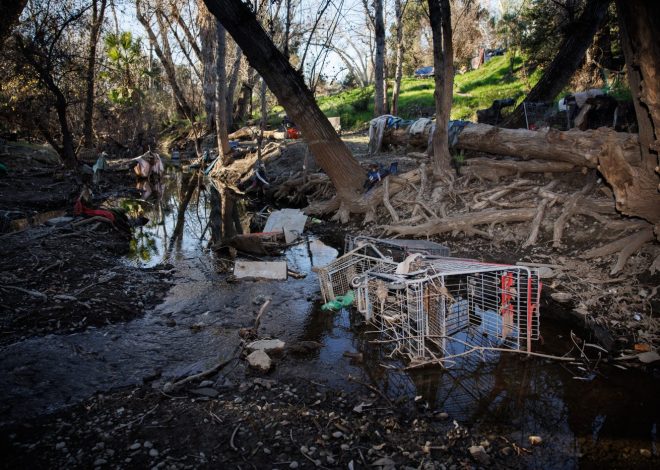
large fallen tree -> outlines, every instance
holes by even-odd
[[[519,173],[569,171],[576,167],[597,168],[612,188],[616,201],[616,208],[625,215],[640,217],[657,226],[660,221],[660,195],[657,190],[659,179],[656,173],[642,160],[638,135],[618,132],[606,128],[584,131],[575,130],[563,131],[548,129],[533,131],[522,129],[505,129],[483,124],[470,124],[461,131],[455,145],[456,149],[484,152],[491,154],[546,161],[544,162],[521,162],[480,159],[467,167],[479,174],[478,166],[483,165],[489,175],[497,175],[499,170],[509,174],[516,165],[520,166]],[[427,141],[428,137],[410,136],[404,128],[386,132],[383,138],[384,144],[414,144]]]

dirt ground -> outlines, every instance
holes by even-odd
[[[517,446],[504,434],[469,429],[442,410],[430,409],[424,401],[410,397],[393,402],[370,384],[357,384],[358,391],[351,393],[305,379],[281,379],[248,371],[238,355],[218,371],[166,392],[147,377],[142,384],[97,395],[54,413],[7,424],[0,428],[1,468],[389,468],[457,469],[468,468],[543,468],[530,441]],[[171,266],[161,265],[148,269],[128,265],[120,259],[129,249],[129,238],[105,224],[86,224],[74,227],[68,222],[52,226],[41,225],[37,214],[52,210],[70,216],[78,188],[65,173],[51,162],[23,161],[14,157],[0,158],[10,168],[10,176],[0,179],[0,208],[13,220],[30,217],[35,226],[0,234],[0,304],[3,309],[0,346],[34,336],[66,333],[132,320],[158,304],[170,287]],[[578,256],[595,243],[603,243],[626,231],[604,232],[594,221],[578,215],[571,224],[570,241],[560,250],[553,249],[546,239],[534,247],[522,250],[519,242],[528,232],[520,225],[490,227],[491,239],[458,234],[430,238],[451,245],[454,254],[502,262],[528,262],[548,264],[544,305],[557,304],[550,293],[568,293],[561,304],[569,319],[592,332],[594,338],[613,351],[634,350],[636,343],[657,347],[657,334],[647,328],[657,322],[658,301],[657,296],[658,275],[646,271],[658,248],[651,244],[629,261],[634,269],[612,281],[608,273],[614,257],[588,261]],[[97,203],[124,196],[136,196],[133,177],[124,168],[107,174],[95,198]],[[395,152],[368,159],[364,135],[346,136],[349,145],[363,164],[373,161],[387,165],[396,158],[402,172],[416,167],[417,160]],[[657,468],[659,457],[632,449],[616,455],[612,468]],[[385,234],[384,223],[364,225],[357,219],[344,230],[379,236]],[[297,145],[285,152],[279,176],[297,171],[292,161],[305,153]],[[561,181],[561,188],[567,191],[584,185],[580,177]],[[591,468],[599,467],[603,460],[596,458]],[[380,209],[381,221],[389,217]],[[590,469],[588,458],[581,465]],[[543,185],[541,176],[533,184]],[[545,236],[553,227],[544,227]],[[589,315],[579,312],[588,307]]]
[[[47,155],[43,150],[11,145],[0,161],[9,168],[9,174],[0,180],[0,210],[8,230],[17,229],[0,234],[0,304],[2,308],[0,346],[31,336],[78,331],[133,319],[158,302],[169,287],[167,280],[167,266],[152,270],[140,270],[121,262],[121,257],[129,251],[130,234],[113,228],[105,223],[73,225],[73,207],[79,188],[71,173],[65,172],[55,160],[33,157]],[[98,187],[93,201],[99,205],[109,197],[133,194],[133,179],[127,171],[107,172],[105,179]],[[44,225],[45,220],[64,216],[60,223]]]

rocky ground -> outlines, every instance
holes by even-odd
[[[169,394],[143,387],[92,398],[81,405],[33,423],[29,422],[4,430],[0,447],[4,456],[3,468],[33,467],[138,468],[404,468],[452,469],[476,467],[511,468],[520,465],[530,451],[521,449],[497,436],[474,435],[443,412],[432,412],[412,402],[390,403],[369,390],[352,395],[301,381],[294,383],[247,377],[237,386],[224,378],[219,386],[212,381],[202,382],[194,389]]]

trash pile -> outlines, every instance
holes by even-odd
[[[266,222],[262,233],[239,234],[229,241],[229,245],[240,251],[254,255],[273,255],[279,250],[294,243],[299,239],[303,232],[308,218],[299,209],[282,209],[271,213]],[[286,261],[257,261],[237,260],[234,266],[234,276],[238,279],[244,278],[286,280],[288,275],[301,276],[288,268]]]
[[[321,289],[326,304],[324,309],[339,309],[352,303],[368,322],[375,326],[381,337],[379,341],[393,348],[393,353],[398,353],[417,363],[429,360],[448,366],[456,363],[455,359],[473,352],[483,353],[503,347],[531,352],[531,341],[539,339],[539,307],[541,284],[537,270],[522,266],[504,265],[450,257],[448,248],[433,242],[415,240],[385,240],[348,236],[345,244],[351,250],[318,272]]]

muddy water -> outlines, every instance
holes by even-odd
[[[278,282],[252,281],[227,282],[227,274],[218,270],[223,261],[205,249],[211,233],[205,230],[210,212],[208,192],[202,191],[192,198],[185,212],[182,235],[172,243],[172,236],[180,219],[178,211],[186,183],[180,174],[171,174],[164,182],[162,195],[151,195],[146,202],[128,201],[130,208],[149,218],[150,222],[136,231],[134,249],[126,261],[147,268],[164,262],[173,267],[172,285],[165,302],[138,320],[70,335],[55,335],[25,340],[4,348],[0,357],[0,386],[2,422],[46,413],[80,401],[97,392],[148,381],[159,387],[166,381],[201,371],[232,355],[239,342],[237,328],[252,326],[255,312],[266,298],[273,301],[261,324],[260,335],[279,338],[291,344],[301,341],[317,341],[323,345],[319,350],[301,357],[290,355],[279,360],[273,377],[305,380],[349,390],[357,402],[368,401],[369,390],[348,380],[349,375],[378,387],[392,399],[413,399],[419,408],[448,413],[448,418],[529,448],[528,436],[542,436],[544,443],[530,455],[522,457],[521,468],[578,468],[645,465],[639,449],[646,449],[657,455],[657,428],[660,421],[660,388],[657,381],[647,376],[601,364],[594,373],[581,365],[562,364],[511,354],[492,354],[484,358],[469,356],[450,370],[405,371],[403,362],[388,357],[358,317],[346,310],[333,313],[321,312],[317,279],[311,267],[326,265],[339,253],[313,236],[287,250],[284,255],[291,269],[308,275],[304,278]],[[561,356],[572,347],[566,328],[544,320],[542,333],[546,341],[535,350]],[[363,360],[359,362],[344,356],[345,352],[363,352]]]

